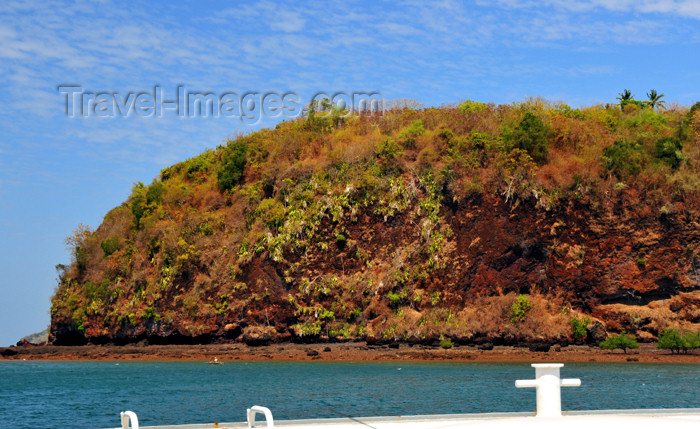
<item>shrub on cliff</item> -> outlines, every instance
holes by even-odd
[[[642,147],[639,143],[631,141],[627,139],[621,139],[616,141],[613,145],[606,148],[603,152],[603,160],[608,171],[609,171],[619,179],[623,180],[630,176],[635,176],[639,174],[647,163],[647,155]]]
[[[516,323],[522,321],[527,313],[532,307],[531,300],[527,296],[520,294],[517,298],[515,302],[511,305],[510,310],[510,318],[511,322]]]
[[[691,107],[686,116],[688,121],[692,120],[692,119],[697,112],[700,112],[700,102],[695,102]]]
[[[448,338],[443,335],[441,335],[439,339],[439,346],[444,349],[449,349],[453,347],[454,345],[453,341],[449,338]]]
[[[71,251],[74,265],[80,274],[82,274],[86,270],[89,256],[87,247],[88,241],[93,235],[93,232],[89,226],[80,224],[73,233],[65,239],[65,243]]]
[[[119,237],[114,236],[102,241],[100,245],[103,250],[105,259],[111,255],[118,250],[119,246]]]
[[[408,128],[401,132],[399,136],[405,148],[412,149],[416,149],[416,139],[421,136],[425,134],[425,129],[422,121],[419,119],[411,124]]]
[[[507,142],[511,144],[513,149],[520,149],[526,151],[537,163],[542,163],[547,160],[548,152],[548,130],[545,124],[538,116],[530,112],[526,112],[519,124],[515,129],[505,133],[505,138]]]
[[[241,180],[246,165],[247,145],[245,141],[235,141],[237,142],[229,143],[223,154],[223,168],[217,173],[218,184],[219,188],[223,191],[229,190]]]
[[[267,227],[274,231],[278,229],[283,224],[285,216],[285,208],[283,204],[272,198],[268,198],[261,201],[256,211],[256,213]]]
[[[587,328],[591,321],[590,317],[584,316],[580,318],[574,316],[570,321],[570,325],[572,329],[572,335],[575,340],[582,340],[586,338],[587,334]]]
[[[658,140],[655,147],[656,151],[656,157],[660,160],[668,165],[675,170],[680,166],[685,157],[682,151],[683,147],[679,139],[672,137],[665,137]]]
[[[619,349],[623,350],[624,353],[626,353],[627,349],[634,349],[639,348],[639,344],[634,336],[624,333],[618,335],[614,335],[609,337],[600,344],[600,348],[610,350]]]

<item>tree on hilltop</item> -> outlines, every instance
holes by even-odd
[[[616,98],[621,101],[619,102],[620,107],[624,107],[627,104],[632,100],[634,100],[633,95],[629,89],[624,89],[620,94],[619,92],[619,97]]]
[[[654,88],[647,93],[647,97],[646,104],[653,109],[657,108],[661,109],[665,107],[665,101],[661,100],[664,96],[664,94],[659,94]]]

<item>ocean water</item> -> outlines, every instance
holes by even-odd
[[[270,407],[276,420],[325,417],[529,411],[535,410],[535,389],[515,389],[514,380],[534,378],[534,369],[523,363],[412,363],[258,362],[228,362],[224,365],[209,365],[203,362],[64,362],[0,361],[0,428],[112,428],[120,426],[119,411],[132,410],[138,414],[141,425],[244,421],[246,408],[255,404]],[[700,365],[654,364],[567,364],[562,370],[562,377],[582,379],[582,387],[562,388],[562,407],[566,410],[647,408],[700,408]]]

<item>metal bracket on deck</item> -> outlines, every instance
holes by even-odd
[[[267,424],[267,428],[274,428],[273,417],[271,412],[269,408],[255,405],[247,410],[247,420],[249,428],[255,428],[255,418],[256,414],[264,414]]]
[[[139,425],[137,416],[134,412],[130,411],[120,412],[121,421],[121,425],[122,429],[129,429],[129,423],[131,423],[131,429],[139,429]]]
[[[560,379],[560,368],[564,366],[562,363],[553,363],[551,364],[531,364],[536,370],[536,380],[518,380],[514,383],[517,388],[532,387],[536,387],[537,407],[537,417],[561,417],[561,394],[560,387],[577,386],[581,385],[581,379]]]

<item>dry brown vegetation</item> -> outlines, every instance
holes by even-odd
[[[662,112],[634,105],[575,108],[535,100],[500,106],[467,101],[456,107],[392,110],[378,116],[319,114],[231,140],[228,144],[167,168],[150,185],[136,184],[128,200],[108,213],[97,230],[79,229],[70,239],[74,260],[60,271],[60,283],[52,302],[52,338],[59,344],[148,341],[156,342],[267,341],[317,341],[328,338],[369,338],[375,341],[433,342],[442,337],[466,343],[497,342],[506,344],[584,340],[573,335],[569,320],[584,313],[613,330],[626,330],[648,340],[670,325],[697,330],[699,321],[693,294],[700,286],[700,110],[677,107]],[[512,307],[523,295],[530,304],[521,317],[513,318]],[[598,342],[600,332],[587,338]]]

